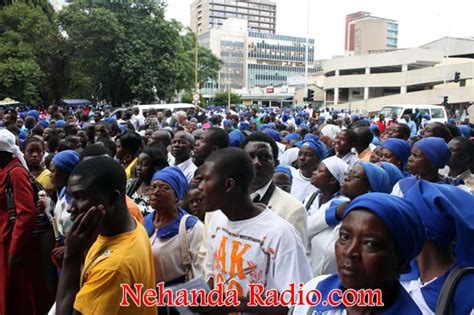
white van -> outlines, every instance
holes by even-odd
[[[417,108],[422,118],[426,113],[431,117],[430,121],[436,122],[447,123],[447,114],[445,108],[441,105],[389,105],[382,108],[382,109],[375,118],[375,120],[378,120],[378,115],[383,114],[386,120],[390,119],[393,113],[395,113],[398,115],[398,119],[401,119],[403,115],[410,115],[410,117],[414,118],[414,113]]]
[[[173,113],[182,110],[186,112],[191,108],[196,108],[195,104],[183,103],[174,103],[172,104],[145,104],[135,105],[129,108],[133,108],[138,107],[141,115],[145,116],[145,113],[150,109],[154,109],[158,111],[164,111],[169,109]],[[122,108],[117,108],[112,111],[110,115],[111,116],[115,115],[116,117],[120,118],[124,112],[128,109],[127,107],[120,107]]]

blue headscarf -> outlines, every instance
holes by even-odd
[[[70,174],[75,167],[79,162],[80,157],[79,153],[73,150],[64,150],[55,155],[53,159],[54,165],[65,173]]]
[[[366,209],[382,220],[392,236],[401,262],[405,267],[409,266],[411,260],[415,258],[421,251],[425,238],[422,221],[417,212],[414,204],[400,197],[382,193],[368,193],[355,198],[348,206],[344,212],[343,219],[347,217],[348,214],[356,209]]]
[[[313,139],[308,139],[310,140],[305,140],[301,142],[299,147],[307,146],[308,147],[314,151],[316,156],[321,160],[325,159],[327,154],[327,149],[325,144],[320,141]]]
[[[40,115],[38,111],[34,110],[31,110],[27,112],[27,115],[30,116],[34,117],[36,121],[37,120],[39,119],[39,115]]]
[[[316,135],[312,133],[308,133],[304,136],[303,140],[310,140],[312,139],[319,140],[319,137]]]
[[[248,122],[244,121],[242,121],[241,123],[240,121],[239,127],[241,130],[245,130],[250,129],[250,124]]]
[[[59,128],[60,128],[66,124],[65,120],[60,119],[62,120],[57,120],[56,123],[56,127]]]
[[[240,131],[239,130],[235,130],[229,133],[229,143],[230,147],[240,147],[240,146],[245,139],[245,135]]]
[[[40,124],[43,128],[47,128],[49,125],[49,121],[47,120],[40,120],[39,122],[39,126]]]
[[[390,181],[388,173],[384,169],[377,165],[369,162],[357,162],[362,166],[367,177],[369,182],[370,187],[372,192],[378,192],[389,193],[393,190]]]
[[[233,121],[229,119],[225,119],[223,122],[224,127],[229,127],[233,125]]]
[[[267,124],[268,129],[269,128],[273,128],[272,129],[276,128],[275,123],[271,122]]]
[[[462,136],[466,138],[470,138],[471,132],[470,127],[467,125],[459,125],[458,128],[460,131]]]
[[[285,166],[279,165],[275,168],[274,174],[275,173],[283,173],[287,175],[292,179],[292,174],[290,168]]]
[[[451,152],[448,146],[443,138],[435,137],[427,137],[429,138],[424,138],[416,142],[414,145],[421,150],[426,157],[430,160],[435,167],[440,168],[444,168],[449,161],[451,156]]]
[[[456,243],[454,249],[457,264],[463,267],[474,266],[474,252],[472,249],[472,243],[474,239],[474,213],[473,209],[474,201],[474,196],[454,186],[431,183],[420,179],[405,195],[405,198],[416,205],[415,211],[418,213],[422,220],[428,240],[432,240],[440,245],[447,246],[451,245],[454,240]]]
[[[298,133],[294,132],[289,134],[284,138],[289,142],[293,140],[301,140],[301,136]]]
[[[448,120],[448,124],[455,125],[456,125],[456,119],[455,118],[451,118]]]
[[[171,186],[175,193],[178,199],[182,199],[185,195],[188,189],[188,183],[186,178],[180,169],[173,166],[169,166],[155,172],[152,178],[152,181],[159,180],[164,182]]]
[[[280,134],[279,132],[273,129],[268,128],[263,130],[263,132],[269,136],[276,142],[280,142],[281,139]]]
[[[380,166],[387,172],[390,180],[390,184],[392,188],[393,190],[393,188],[397,182],[405,177],[405,176],[400,169],[393,164],[389,162],[379,162]]]
[[[402,166],[402,170],[404,168],[407,163],[409,156],[410,156],[411,148],[407,141],[401,139],[395,138],[389,138],[384,141],[381,148],[385,148],[391,151],[394,156],[401,161]]]

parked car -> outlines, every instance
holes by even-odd
[[[414,118],[415,111],[418,110],[422,118],[427,113],[430,117],[430,121],[436,122],[447,123],[447,115],[446,111],[444,107],[440,105],[390,105],[388,106],[384,106],[379,113],[375,118],[375,120],[378,120],[379,115],[383,113],[386,119],[390,119],[393,113],[397,113],[398,119],[400,119],[405,115],[410,115],[411,118]]]

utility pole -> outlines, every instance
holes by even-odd
[[[304,95],[307,95],[308,87],[308,62],[309,42],[309,29],[310,9],[310,0],[307,0],[307,23],[305,51],[305,70],[304,89]]]
[[[443,103],[446,107],[447,99],[447,93],[448,73],[449,53],[450,36],[451,26],[452,25],[449,25],[448,32],[447,41],[446,39],[445,49],[444,70],[444,77],[443,96]]]
[[[228,110],[230,110],[231,100],[230,88],[230,84],[229,81],[227,81],[228,85]]]
[[[199,90],[198,71],[199,66],[198,64],[199,60],[198,51],[199,50],[198,37],[199,28],[197,25],[196,29],[195,40],[195,94],[199,94]],[[195,105],[198,105],[199,101],[198,99],[196,102],[195,100]]]

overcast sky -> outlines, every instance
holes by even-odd
[[[309,37],[315,39],[316,51],[316,59],[329,58],[334,55],[344,55],[344,33],[345,15],[359,11],[366,11],[376,16],[397,20],[399,24],[398,48],[416,47],[448,35],[455,37],[474,36],[474,1],[470,0],[449,1],[433,0],[400,0],[396,1],[376,0],[332,0],[326,1],[310,0],[310,25]],[[276,30],[278,34],[299,36],[306,37],[306,16],[307,0],[276,0],[277,10]],[[189,27],[190,18],[190,5],[193,0],[167,0],[168,4],[166,15],[169,19],[174,18]]]

